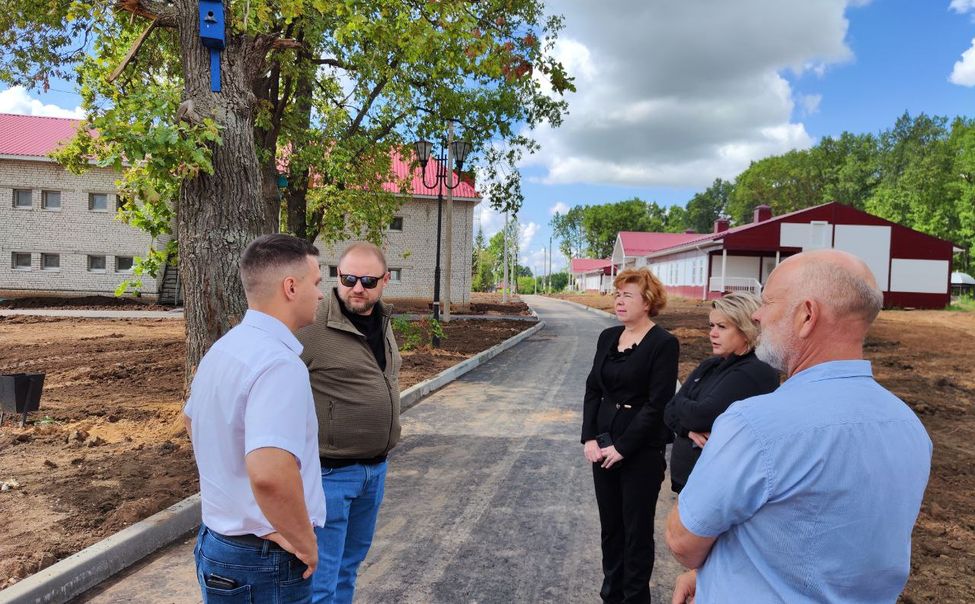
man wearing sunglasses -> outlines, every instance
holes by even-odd
[[[316,528],[320,565],[313,578],[313,602],[318,603],[348,603],[352,601],[358,567],[365,557],[372,541],[379,508],[383,498],[387,456],[400,437],[400,408],[398,374],[401,360],[390,324],[391,307],[381,302],[382,292],[390,277],[382,250],[370,243],[358,242],[347,247],[338,260],[338,285],[327,293],[314,324],[299,331],[298,337],[304,346],[302,357],[309,370],[319,427],[319,449],[327,513],[325,527]]]

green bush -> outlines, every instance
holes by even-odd
[[[399,317],[392,317],[391,324],[401,351],[408,351],[431,346],[434,334],[443,340],[447,337],[440,322],[428,317],[416,321],[412,321]]]

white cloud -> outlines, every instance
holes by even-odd
[[[0,112],[23,115],[55,117],[79,119],[84,118],[84,113],[80,106],[70,110],[51,104],[45,104],[29,95],[25,88],[20,86],[15,86],[6,90],[0,91]]]
[[[952,0],[949,8],[960,14],[963,14],[970,11],[975,11],[975,0]]]
[[[975,38],[972,41],[972,47],[962,53],[962,58],[954,64],[953,69],[948,79],[952,83],[963,86],[970,87],[975,86]],[[967,0],[974,4],[975,0]]]
[[[474,233],[476,234],[478,227],[482,228],[486,240],[504,228],[505,220],[505,215],[491,208],[489,204],[482,201],[475,209]]]
[[[534,275],[547,275],[548,249],[544,247],[538,247],[523,258],[521,264],[528,267]],[[553,273],[562,272],[568,265],[566,260],[553,243],[551,264]]]
[[[569,208],[564,202],[558,202],[549,209],[549,215],[553,216],[557,213],[560,214],[564,214],[568,212]]]
[[[800,104],[805,115],[812,115],[818,112],[820,104],[822,100],[822,95],[816,94],[812,95],[804,95],[800,96]]]
[[[754,159],[812,145],[813,140],[793,114],[811,114],[819,104],[818,95],[798,98],[782,73],[790,71],[798,77],[821,75],[830,66],[852,60],[853,54],[846,44],[847,8],[866,4],[865,0],[747,0],[710,3],[706,12],[693,2],[647,2],[643,0],[617,0],[609,4],[580,0],[562,0],[557,10],[565,15],[566,30],[552,53],[565,63],[579,91],[568,96],[569,114],[559,129],[541,127],[535,134],[543,149],[524,163],[545,167],[544,183],[594,182],[641,186],[705,186],[717,177],[733,178]]]
[[[519,250],[525,250],[529,248],[535,235],[536,235],[539,229],[539,224],[532,222],[525,224],[519,224]]]

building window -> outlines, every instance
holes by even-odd
[[[337,265],[329,265],[328,269],[328,273],[330,278],[337,278],[338,276],[338,269]]]
[[[390,274],[390,280],[398,282],[401,281],[401,276],[402,268],[389,268],[388,271]]]
[[[61,210],[61,191],[42,191],[42,201],[41,206],[43,209],[54,210]]]
[[[102,255],[87,255],[87,269],[91,272],[105,272],[106,268],[106,256]]]
[[[133,257],[119,256],[115,256],[115,272],[122,273],[131,273],[133,269],[134,263]]]
[[[27,271],[31,270],[31,253],[13,252],[12,255],[12,268],[15,270]]]
[[[108,195],[103,193],[89,193],[89,211],[108,211]]]
[[[17,189],[13,189],[13,207],[21,209],[30,209],[32,206],[32,190]]]
[[[389,227],[389,231],[394,231],[403,232],[403,216],[396,216],[392,218]]]
[[[41,255],[41,266],[42,270],[55,271],[60,269],[60,258],[59,254],[49,254],[45,253]]]

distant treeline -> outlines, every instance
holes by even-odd
[[[836,200],[892,221],[953,242],[970,250],[975,242],[975,120],[964,117],[950,118],[923,114],[913,117],[905,112],[891,128],[876,135],[844,133],[837,138],[825,137],[811,149],[794,151],[753,162],[732,182],[716,179],[708,189],[696,195],[683,206],[660,207],[657,203],[634,199],[611,204],[578,206],[553,218],[552,225],[563,253],[570,257],[609,257],[618,231],[711,232],[714,220],[720,217],[730,218],[733,225],[751,222],[755,205],[769,205],[777,215]],[[967,269],[970,262],[968,253],[956,260]]]

